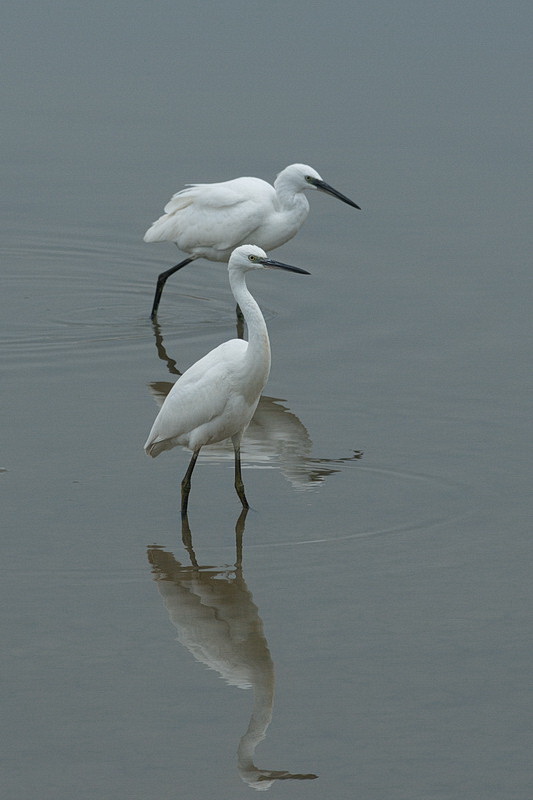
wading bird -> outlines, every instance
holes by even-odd
[[[224,182],[207,184],[192,184],[175,194],[164,208],[165,214],[154,222],[143,237],[145,242],[169,241],[176,243],[180,250],[189,254],[187,258],[159,275],[151,315],[155,319],[164,286],[170,276],[199,257],[214,261],[226,262],[234,248],[246,243],[254,244],[268,251],[278,247],[294,237],[309,214],[309,203],[303,191],[313,188],[325,192],[360,210],[358,205],[325,182],[312,167],[302,164],[292,164],[279,173],[273,185],[254,177],[242,177]]]
[[[163,451],[179,445],[189,448],[194,453],[181,484],[181,513],[186,515],[191,478],[200,450],[203,446],[231,438],[235,454],[235,488],[244,508],[248,508],[241,472],[240,449],[242,435],[251,420],[270,372],[271,356],[267,327],[259,306],[246,286],[245,274],[253,269],[273,268],[308,274],[305,270],[269,259],[262,249],[253,245],[245,245],[238,248],[231,254],[228,265],[229,281],[235,299],[241,308],[248,330],[248,342],[238,339],[229,340],[215,348],[185,371],[175,384],[166,398],[153,425],[144,447],[147,454],[155,458]]]

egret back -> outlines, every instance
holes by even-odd
[[[240,178],[224,182],[211,184],[194,184],[176,193],[166,205],[162,216],[151,225],[144,237],[144,242],[174,241],[182,251],[199,255],[212,260],[227,260],[232,250],[252,237],[255,230],[272,210],[274,190],[268,183],[257,178]]]
[[[145,242],[173,241],[184,252],[213,261],[227,261],[235,247],[245,244],[254,244],[268,250],[277,248],[295,235],[307,217],[309,205],[302,191],[292,192],[292,185],[281,183],[279,193],[268,183],[258,178],[243,177],[224,182],[211,184],[194,184],[176,193],[166,205],[164,214],[151,225],[144,237]]]

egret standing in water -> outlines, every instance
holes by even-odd
[[[189,368],[177,381],[166,398],[153,425],[145,445],[145,452],[153,457],[179,444],[188,448],[194,452],[181,485],[181,510],[183,517],[187,512],[191,478],[200,450],[203,446],[231,438],[235,454],[235,488],[244,508],[249,508],[241,473],[240,450],[241,438],[255,411],[261,394],[269,376],[271,360],[268,332],[261,310],[246,286],[245,274],[250,270],[276,268],[304,274],[310,274],[305,270],[269,259],[262,249],[253,245],[242,245],[231,254],[228,266],[230,286],[234,296],[242,311],[248,330],[248,342],[238,339],[229,340],[215,348]]]
[[[247,243],[255,244],[268,251],[277,248],[293,237],[303,224],[309,212],[309,203],[303,191],[313,188],[325,192],[360,210],[358,205],[324,181],[312,167],[302,164],[291,164],[277,176],[273,186],[256,177],[242,177],[221,183],[193,184],[175,194],[164,208],[165,214],[153,223],[144,236],[144,242],[171,241],[190,256],[159,275],[151,315],[155,319],[164,285],[170,276],[194,260],[200,258],[215,261],[227,262],[232,251],[240,245]]]

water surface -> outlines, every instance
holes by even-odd
[[[4,28],[6,135],[1,325],[3,440],[0,480],[3,491],[4,793],[11,800],[243,796],[258,788],[292,797],[524,800],[532,783],[526,748],[531,667],[530,622],[530,257],[524,64],[532,11],[522,2],[488,11],[485,4],[376,3],[366,11],[344,1],[310,12],[298,3],[273,9],[236,1],[204,11],[167,4],[11,5]],[[309,218],[300,235],[276,252],[281,260],[310,269],[310,278],[272,272],[250,277],[249,286],[266,314],[274,357],[271,377],[243,448],[244,480],[252,509],[244,518],[234,491],[231,447],[217,445],[202,455],[194,473],[187,527],[179,517],[179,484],[190,455],[178,448],[152,462],[141,449],[162,398],[182,370],[236,330],[224,265],[199,261],[169,280],[155,329],[148,318],[157,274],[180,257],[172,245],[143,245],[142,234],[173,192],[185,183],[252,174],[268,179],[292,161],[306,161],[363,207],[361,213],[315,193]]]

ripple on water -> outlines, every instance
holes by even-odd
[[[276,531],[272,531],[272,539],[258,543],[248,541],[246,547],[279,547],[312,545],[378,536],[429,530],[442,525],[459,522],[467,517],[479,503],[465,487],[435,476],[365,465],[364,460],[339,460],[341,474],[334,479],[350,483],[350,502],[357,510],[351,518],[347,529],[345,515],[341,515],[342,529],[336,529],[337,519],[330,519],[331,524],[322,531],[310,530],[308,537],[302,535],[301,526],[294,526],[295,539],[291,539],[291,530],[283,530],[283,538],[277,538]]]
[[[146,336],[153,337],[149,315],[157,275],[165,266],[162,260],[143,250],[142,242],[132,241],[119,246],[116,241],[109,241],[102,235],[89,239],[66,237],[59,242],[45,236],[24,239],[20,244],[1,247],[1,256],[4,264],[3,297],[5,307],[0,344],[12,358],[22,357],[76,348],[76,357],[91,352],[92,346],[111,341],[116,345],[134,346],[146,342]],[[209,295],[206,291],[206,275],[191,270],[184,281],[169,285],[166,291],[168,314],[160,314],[167,335],[193,336],[206,328],[226,330],[233,324],[233,303],[224,279],[209,282]]]

